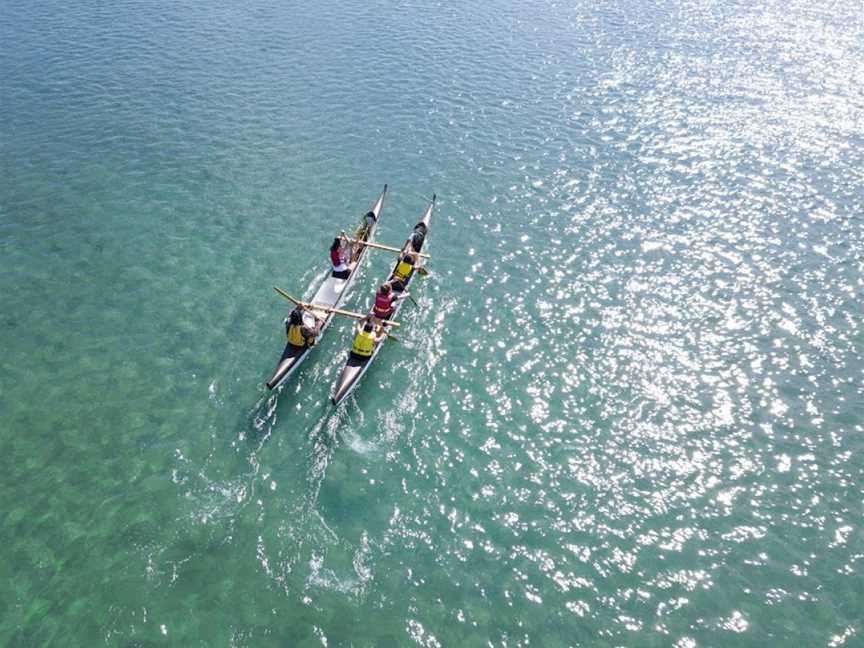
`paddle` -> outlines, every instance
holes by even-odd
[[[395,247],[361,240],[348,237],[346,233],[342,230],[341,235],[350,243],[354,243],[374,248],[393,252],[402,254],[403,250]],[[423,253],[412,253],[424,258],[431,259],[431,255]]]
[[[356,319],[364,319],[368,316],[363,314],[319,305],[306,303],[296,299],[278,287],[274,286],[275,291],[289,301],[302,308],[308,310],[315,310],[347,316]],[[400,323],[388,320],[383,320],[383,324],[394,327],[399,327]]]

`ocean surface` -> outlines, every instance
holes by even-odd
[[[1,0],[0,22],[0,645],[5,646],[658,647],[864,646],[864,16],[860,2],[682,0],[362,2]],[[302,368],[277,394],[264,388],[282,350],[287,306],[271,286],[309,297],[327,270],[329,241],[369,209],[385,182],[390,186],[376,239],[400,246],[434,191],[440,197],[428,239],[430,277],[416,282],[399,331],[351,397],[335,410],[328,399],[350,343],[350,321],[338,319]],[[371,253],[345,306],[364,310],[394,259],[388,252]]]

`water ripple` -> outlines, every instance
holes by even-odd
[[[0,407],[11,428],[2,464],[9,545],[0,643],[47,645],[59,641],[61,622],[82,642],[262,645],[725,645],[853,645],[860,635],[862,374],[864,54],[860,8],[854,4],[696,2],[624,2],[398,6],[383,2],[299,6],[211,4],[10,5],[0,27],[4,181],[0,182],[4,358]],[[260,386],[284,338],[270,284],[308,295],[321,272],[312,253],[360,212],[382,180],[391,184],[379,238],[401,241],[431,190],[441,197],[430,237],[433,275],[415,289],[419,307],[405,307],[399,344],[389,345],[354,396],[334,413],[326,399],[350,338],[349,324],[334,324],[311,361],[276,395]],[[362,272],[351,306],[362,309],[390,261],[376,256]]]

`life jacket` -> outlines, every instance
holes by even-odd
[[[383,318],[387,317],[390,313],[392,309],[393,296],[392,292],[385,295],[379,292],[378,292],[375,299],[374,312],[376,316]]]
[[[341,253],[341,249],[338,248],[334,250],[331,250],[330,255],[331,261],[333,265],[335,270],[342,270],[346,269],[344,260]]]
[[[370,211],[364,217],[364,226],[367,233],[372,226],[373,226],[377,219],[374,213]]]
[[[287,328],[287,335],[288,343],[294,346],[301,347],[306,347],[306,340],[302,333],[302,325],[289,325]]]
[[[394,271],[394,275],[398,278],[402,280],[406,280],[410,275],[414,268],[414,265],[406,262],[404,260],[400,260],[399,263]]]
[[[356,354],[361,356],[368,357],[372,354],[375,344],[375,339],[374,332],[368,332],[362,330],[355,335],[352,347],[352,351]]]
[[[416,252],[420,252],[422,246],[425,239],[425,232],[420,231],[416,229],[411,236],[411,243],[412,249]]]

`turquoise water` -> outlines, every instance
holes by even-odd
[[[864,484],[864,279],[864,31],[859,2],[610,2],[361,3],[4,2],[0,10],[0,521],[0,646],[696,646],[863,645]],[[401,244],[433,191],[440,197],[428,242],[433,275],[413,288],[420,306],[405,306],[399,342],[386,347],[358,390],[335,412],[327,400],[350,340],[350,322],[337,321],[300,372],[275,396],[262,387],[282,351],[285,306],[271,286],[309,296],[322,275],[333,234],[354,224],[388,182],[378,241]],[[368,261],[346,305],[366,307],[393,258],[377,251]]]

